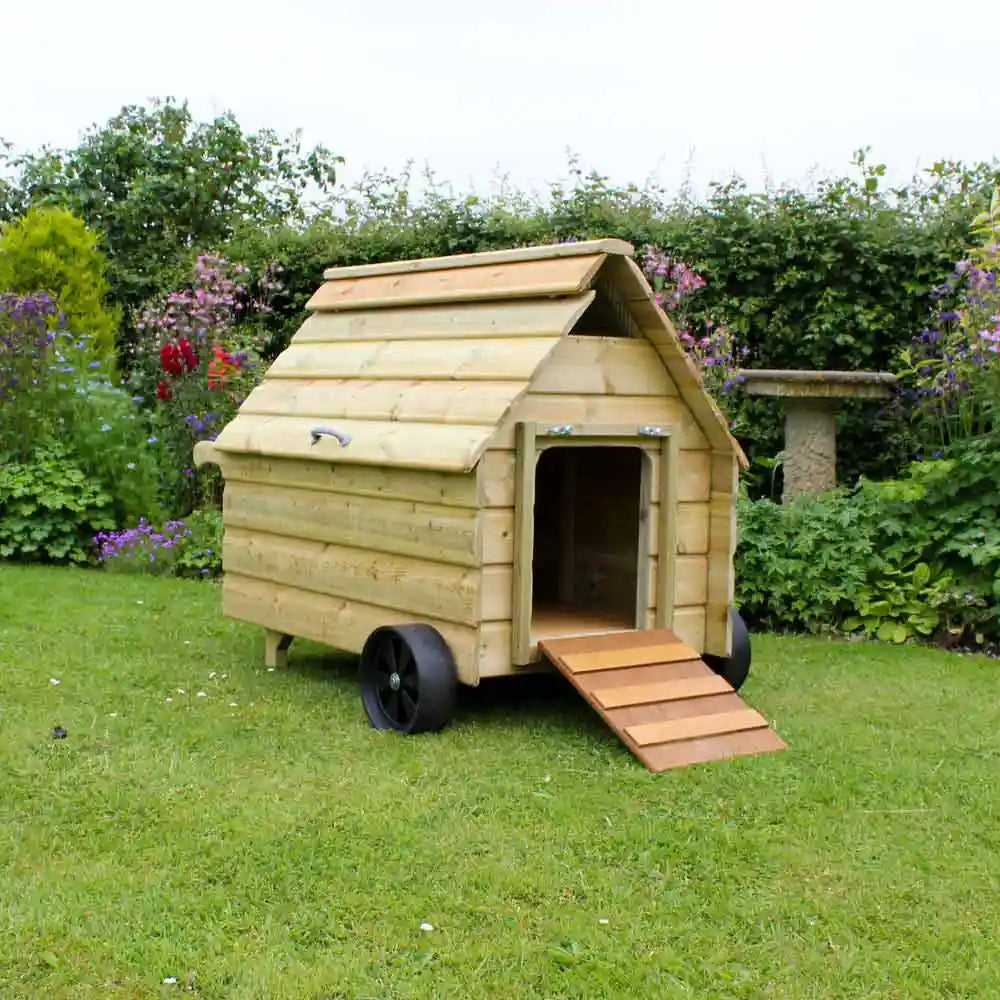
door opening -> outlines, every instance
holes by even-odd
[[[642,491],[643,453],[641,448],[606,446],[552,446],[540,452],[535,474],[534,535],[532,570],[531,635],[536,638],[637,628]]]

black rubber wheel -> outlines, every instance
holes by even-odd
[[[367,638],[360,657],[360,676],[363,706],[373,728],[409,734],[440,729],[451,719],[456,697],[457,674],[451,650],[437,630],[425,623],[378,627]]]
[[[737,610],[730,608],[730,616],[732,627],[732,649],[730,657],[721,657],[709,654],[704,654],[703,659],[710,668],[730,683],[738,691],[748,676],[751,664],[752,655],[750,635],[745,623]]]

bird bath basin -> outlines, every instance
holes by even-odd
[[[896,376],[886,372],[744,369],[739,372],[744,390],[750,395],[781,398],[784,404],[785,422],[782,502],[788,502],[800,495],[816,495],[834,488],[836,484],[836,416],[841,398],[890,398],[896,383]]]

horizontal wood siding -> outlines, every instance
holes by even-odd
[[[223,567],[225,572],[388,608],[423,619],[432,618],[475,627],[479,620],[480,570],[317,541],[231,527],[226,530],[223,545]]]
[[[556,395],[677,396],[676,386],[658,359],[652,346],[646,340],[632,340],[571,334],[562,339],[532,381],[531,393]]]
[[[242,404],[240,412],[245,414],[305,416],[331,420],[341,418],[378,421],[400,421],[410,423],[477,424],[496,425],[523,387],[521,382],[485,381],[478,383],[457,381],[409,380],[322,379],[270,379],[256,387]]]
[[[322,273],[325,279],[338,279],[415,272],[451,270],[462,267],[484,267],[523,261],[549,259],[597,254],[609,254],[634,255],[634,247],[625,241],[615,238],[599,239],[448,255],[428,258],[424,257],[356,265],[336,266],[327,269]]]
[[[472,267],[326,280],[305,305],[310,310],[358,309],[457,301],[487,300],[577,294],[586,290],[605,258],[603,253],[581,256],[512,262]]]
[[[588,291],[576,296],[554,299],[539,299],[505,302],[499,309],[495,302],[477,303],[459,303],[403,308],[389,308],[366,312],[314,313],[307,318],[291,340],[293,345],[346,341],[404,341],[558,336],[573,324],[591,303],[595,293]]]
[[[383,466],[346,464],[322,460],[310,460],[223,453],[220,457],[223,477],[226,483],[256,483],[339,493],[352,496],[425,503],[476,510],[480,505],[479,487],[475,473],[450,473],[427,470],[406,470]]]
[[[477,569],[482,563],[476,512],[457,508],[395,500],[358,497],[344,494],[274,485],[232,482],[226,485],[222,502],[225,526],[276,534]],[[502,546],[502,534],[498,531],[496,544]]]
[[[541,394],[528,391],[513,407],[490,441],[489,448],[514,449],[514,426],[521,420],[566,424],[624,424],[637,428],[647,425],[673,425],[679,427],[680,448],[700,449],[708,446],[696,423],[691,419],[684,403],[678,397],[577,395],[565,394]]]
[[[395,421],[365,421],[343,418],[295,417],[242,414],[224,428],[214,443],[216,450],[224,455],[243,454],[335,462],[344,465],[363,465],[448,472],[470,472],[493,431],[488,425],[412,424]],[[311,433],[316,427],[327,427],[349,437],[350,443],[344,448],[334,437],[322,436],[314,442]]]
[[[414,616],[387,607],[315,592],[278,583],[250,578],[236,573],[226,573],[222,588],[222,608],[225,615],[266,628],[319,642],[336,649],[359,654],[368,635],[378,626],[413,622]],[[476,684],[481,676],[495,676],[509,671],[509,626],[471,627],[423,616],[420,620],[435,627],[449,645],[454,656],[460,680],[468,684]]]
[[[458,380],[494,381],[512,380],[524,383],[558,342],[558,334],[537,337],[445,339],[441,340],[332,342],[324,343],[293,343],[279,355],[268,370],[266,380],[290,378],[298,379],[419,380],[443,381]],[[339,394],[333,392],[331,402],[335,404]]]

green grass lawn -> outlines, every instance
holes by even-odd
[[[264,670],[260,630],[220,618],[215,585],[54,569],[0,566],[0,998],[144,998],[181,994],[209,998],[709,998],[992,998],[1000,979],[1000,663],[918,649],[755,636],[754,670],[742,693],[790,744],[787,752],[650,775],[559,676],[500,680],[464,696],[455,724],[439,734],[407,738],[374,732],[364,719],[352,661],[316,645],[296,643],[287,673]]]

